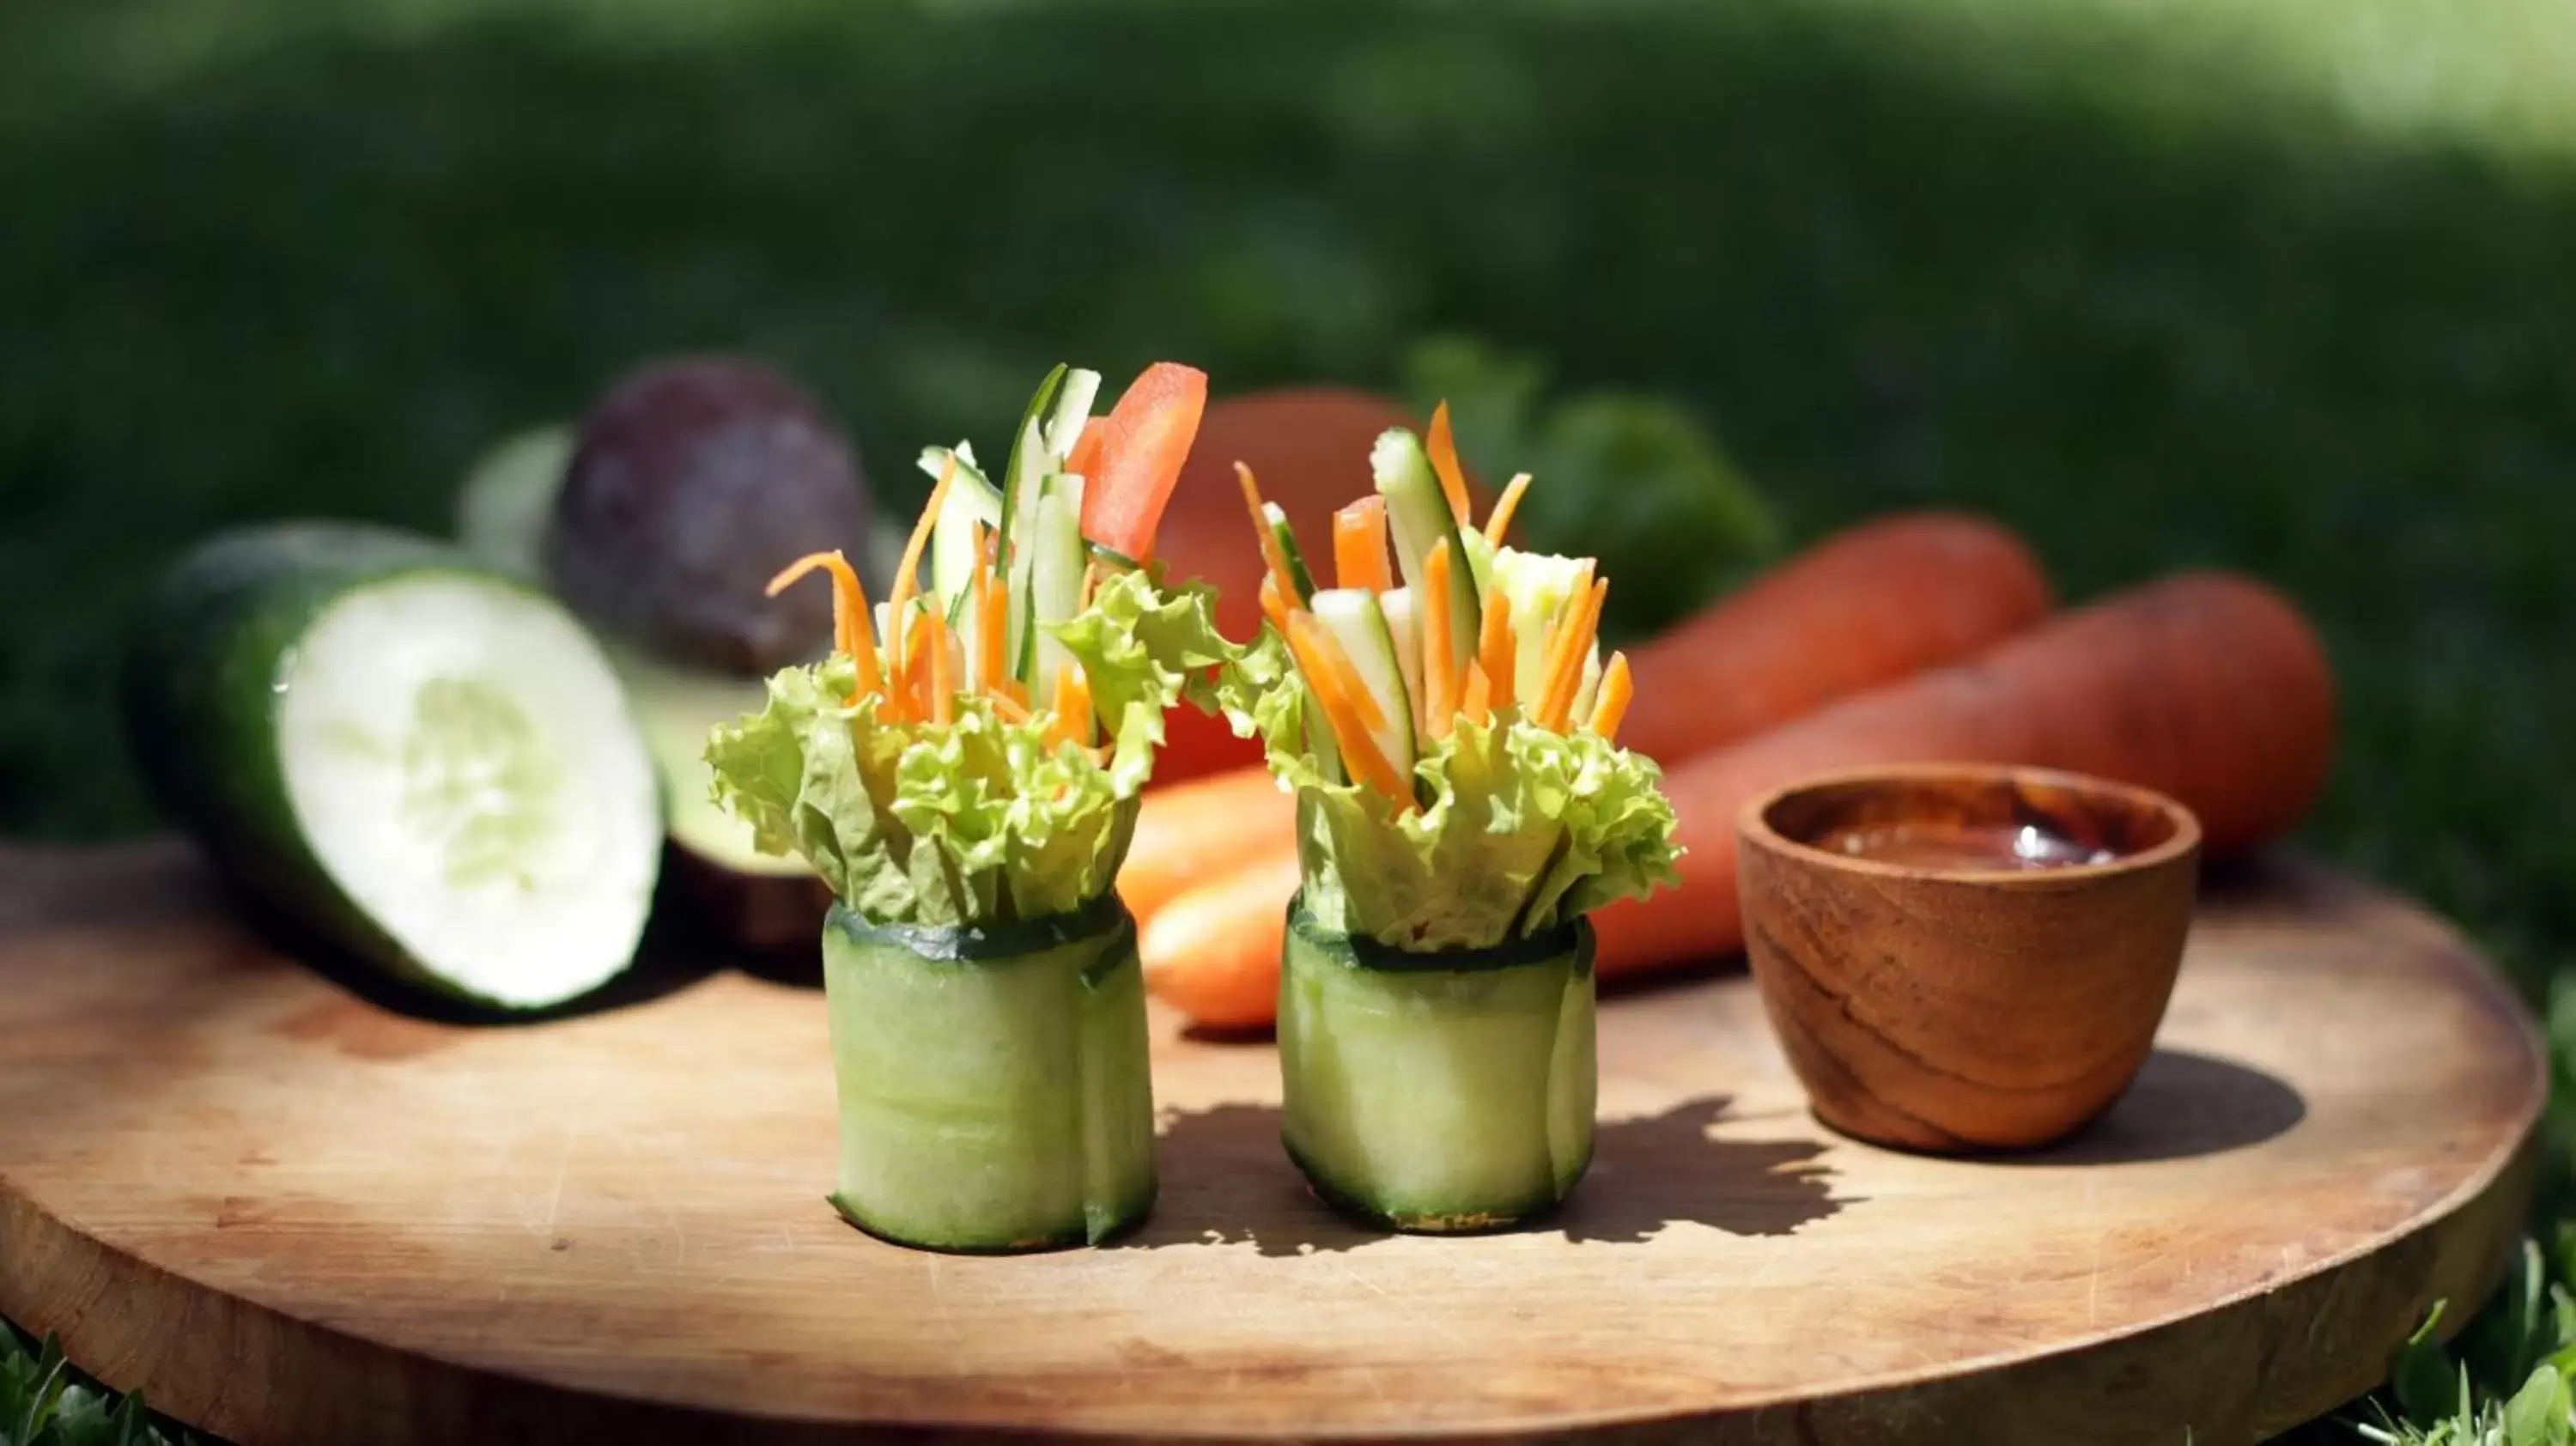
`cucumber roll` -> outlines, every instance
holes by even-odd
[[[1264,638],[1224,671],[1224,706],[1239,731],[1260,735],[1273,773],[1297,794],[1301,890],[1286,920],[1278,1010],[1286,1151],[1320,1197],[1360,1218],[1396,1230],[1449,1234],[1505,1228],[1553,1210],[1577,1184],[1591,1156],[1596,1085],[1591,910],[1672,882],[1677,851],[1656,765],[1614,743],[1632,688],[1625,658],[1601,659],[1595,637],[1607,588],[1592,560],[1522,554],[1502,544],[1527,478],[1516,479],[1482,530],[1470,526],[1468,495],[1441,417],[1426,444],[1400,429],[1380,439],[1371,457],[1379,488],[1335,518],[1336,587],[1315,589],[1248,474],[1242,484],[1268,566]]]
[[[1154,523],[1185,456],[1205,378],[1167,363],[1148,370],[1101,425],[1088,422],[1098,376],[1057,368],[1031,403],[997,488],[963,445],[926,454],[940,478],[883,602],[872,605],[841,553],[814,554],[780,574],[774,592],[815,571],[833,580],[835,648],[823,662],[774,674],[761,711],[714,730],[706,749],[716,801],[748,824],[758,848],[802,856],[835,896],[821,942],[840,1119],[840,1161],[831,1203],[853,1225],[892,1242],[940,1251],[1009,1252],[1095,1243],[1142,1220],[1156,1192],[1144,1000],[1134,924],[1113,891],[1168,709],[1202,674],[1239,656],[1215,631],[1205,588],[1164,589],[1146,566],[1101,561],[1104,551],[1148,563]]]

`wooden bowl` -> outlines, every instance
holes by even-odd
[[[1852,1137],[1912,1150],[1953,1154],[2031,1148],[2059,1139],[2101,1114],[2123,1093],[2147,1057],[2175,981],[2193,911],[2201,828],[2185,806],[2148,791],[2072,774],[1999,765],[1894,765],[1809,779],[1755,800],[1739,815],[1741,900],[1751,962],[1768,1014],[1821,1122]],[[2072,841],[2093,861],[2061,866],[1927,866],[1853,854],[1896,828],[1915,838],[2029,827]]]

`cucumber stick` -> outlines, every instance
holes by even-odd
[[[1044,479],[1033,523],[1028,533],[1031,562],[1028,607],[1035,624],[1068,622],[1079,611],[1089,556],[1079,532],[1084,483],[1081,477],[1058,473]],[[1065,646],[1041,627],[1033,630],[1034,666],[1027,674],[1038,707],[1052,699],[1057,676],[1071,660]]]
[[[1397,427],[1381,435],[1371,452],[1371,467],[1377,491],[1386,498],[1394,547],[1405,585],[1422,593],[1428,556],[1439,542],[1448,541],[1452,558],[1450,578],[1451,632],[1454,665],[1463,670],[1478,641],[1481,615],[1474,562],[1422,445],[1412,432]]]
[[[1352,663],[1380,716],[1378,724],[1370,729],[1371,736],[1399,777],[1410,779],[1417,755],[1413,701],[1407,686],[1396,642],[1376,595],[1366,589],[1331,589],[1314,594],[1311,605],[1314,615]]]
[[[1292,607],[1309,606],[1317,590],[1313,574],[1304,559],[1284,510],[1275,503],[1265,502],[1262,508],[1264,523],[1280,553],[1296,595],[1287,600]]]
[[[920,464],[935,477],[946,472],[953,457],[956,469],[938,517],[934,519],[931,546],[931,589],[952,623],[959,620],[979,560],[975,542],[975,528],[997,529],[1001,520],[1001,494],[972,463],[972,449],[962,443],[958,449],[931,448],[924,451]]]
[[[949,1251],[1008,1252],[1094,1243],[1142,1220],[1155,1197],[1154,1126],[1146,1019],[1134,922],[1112,894],[1070,915],[998,926],[944,929],[869,925],[836,905],[822,935],[827,1011],[839,1098],[840,1158],[834,1205],[856,1226],[898,1243]]]
[[[1500,1229],[1551,1210],[1576,1186],[1592,1154],[1597,1083],[1592,936],[1588,922],[1488,950],[1418,956],[1331,932],[1305,911],[1302,900],[1292,904],[1284,952],[1277,1034],[1284,1094],[1283,1140],[1292,1159],[1324,1198],[1368,1220],[1402,1230],[1436,1233]]]
[[[1420,619],[1417,597],[1410,588],[1398,587],[1381,594],[1378,600],[1400,666],[1407,695],[1413,700],[1413,723],[1418,738],[1429,736],[1429,720],[1425,717]]]
[[[628,964],[645,922],[662,852],[663,822],[654,766],[612,665],[577,622],[551,599],[420,538],[359,525],[287,524],[227,535],[202,546],[166,576],[146,604],[126,658],[124,714],[135,754],[152,793],[241,891],[290,921],[407,980],[494,1006],[550,1006],[589,991]]]

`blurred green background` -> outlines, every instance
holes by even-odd
[[[920,441],[993,431],[1044,365],[1071,356],[1118,376],[1159,355],[1206,365],[1221,391],[1314,378],[1389,386],[1421,337],[1461,331],[1544,359],[1560,386],[1663,394],[1709,422],[1800,541],[1883,508],[1940,502],[1990,511],[2025,532],[2075,599],[2185,565],[2243,567],[2294,593],[2327,634],[2345,692],[2345,751],[2307,842],[2460,918],[2535,994],[2576,955],[2576,588],[2561,573],[2576,527],[2576,11],[2563,0],[1774,0],[1759,3],[923,5],[435,0],[32,1],[0,8],[0,834],[109,837],[148,822],[109,733],[117,629],[155,565],[222,522],[320,512],[444,529],[460,471],[504,432],[568,415],[632,361],[671,349],[745,349],[800,376],[851,426],[874,479],[903,492]]]

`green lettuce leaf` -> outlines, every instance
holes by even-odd
[[[846,655],[775,674],[763,710],[712,730],[707,751],[716,801],[750,823],[762,851],[803,856],[849,909],[871,922],[954,925],[1034,918],[1076,909],[1111,889],[1132,837],[1138,798],[1164,734],[1162,712],[1186,695],[1216,702],[1206,669],[1235,663],[1239,654],[1214,629],[1210,594],[1196,586],[1165,595],[1143,573],[1122,573],[1103,581],[1090,608],[1055,631],[1086,669],[1110,749],[1106,765],[1089,750],[1047,740],[1051,713],[1007,723],[982,699],[961,698],[951,724],[884,721],[875,695],[845,703],[856,677]]]

